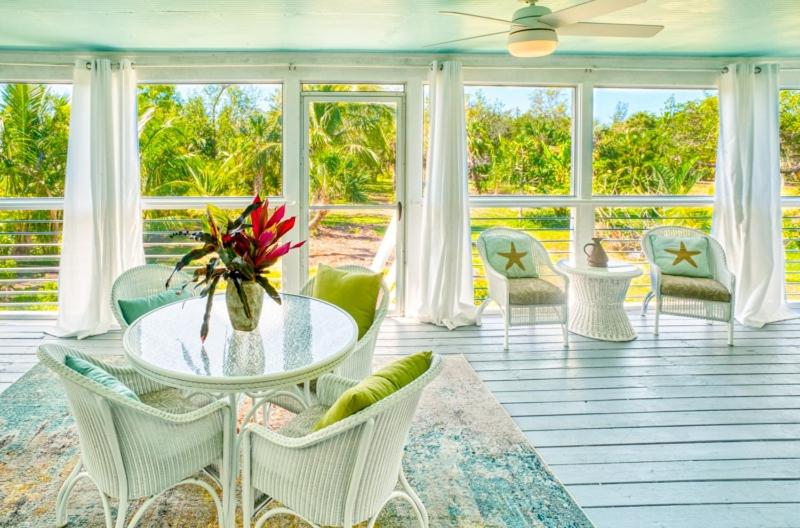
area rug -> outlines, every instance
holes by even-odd
[[[424,394],[411,431],[404,460],[405,472],[429,511],[431,527],[591,528],[591,523],[562,485],[544,464],[525,437],[483,384],[463,357],[446,357],[444,371]],[[77,435],[58,380],[43,366],[38,365],[0,395],[0,526],[20,528],[53,526],[55,496],[78,458]],[[183,487],[164,495],[153,504],[139,527],[216,527],[211,501],[207,495],[192,487]],[[84,480],[77,485],[70,502],[69,526],[103,527],[102,511],[96,490]],[[386,508],[377,525],[383,528],[417,526],[407,505],[398,502]],[[289,518],[277,518],[267,524],[270,528],[302,526]]]

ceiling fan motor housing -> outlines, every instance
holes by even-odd
[[[551,13],[550,9],[540,6],[530,5],[516,11],[513,16],[508,38],[508,50],[513,56],[522,57],[539,57],[551,54],[558,45],[558,38],[554,28],[539,21],[539,17]]]

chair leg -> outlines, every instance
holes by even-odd
[[[503,313],[504,329],[504,350],[508,351],[509,347],[509,323],[510,325],[509,316],[509,307],[507,306]]]
[[[125,522],[127,518],[128,502],[128,498],[120,498],[117,511],[116,517],[115,528],[125,528]]]
[[[65,526],[67,523],[67,507],[70,494],[75,484],[80,477],[82,462],[79,460],[67,478],[62,485],[58,493],[56,500],[56,526],[61,527]]]
[[[735,322],[732,318],[731,320],[728,324],[728,346],[733,346],[734,344],[734,326]]]
[[[658,336],[659,334],[660,313],[658,306],[656,306],[655,316],[655,320],[654,335]]]
[[[564,348],[569,348],[569,333],[568,329],[567,324],[563,324],[561,325],[562,329],[563,339],[564,344]]]
[[[481,322],[482,314],[483,313],[485,309],[491,301],[491,299],[487,297],[480,305],[478,308],[476,315],[476,324],[477,326],[481,326]]]
[[[416,506],[416,510],[419,516],[420,523],[423,528],[427,528],[429,525],[429,519],[426,508],[419,497],[406,479],[402,466],[399,475],[399,480],[403,489],[407,496],[411,499],[412,503]]]
[[[242,477],[241,490],[242,512],[243,528],[251,528],[254,499],[254,492],[251,481],[251,459],[250,436],[250,432],[245,432],[242,442],[242,469],[241,473]]]
[[[649,303],[655,295],[654,291],[650,290],[646,295],[643,301],[641,312],[641,316],[646,316],[646,314]]]

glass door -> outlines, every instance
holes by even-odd
[[[301,195],[308,212],[302,227],[308,243],[304,246],[304,276],[313,276],[319,263],[335,266],[353,264],[384,272],[386,282],[392,292],[391,305],[393,311],[403,311],[403,209],[404,187],[403,154],[403,94],[382,93],[327,92],[329,93],[303,93],[303,159]]]

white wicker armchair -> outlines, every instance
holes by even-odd
[[[651,290],[643,300],[642,315],[646,314],[648,304],[652,298],[656,298],[654,334],[659,335],[659,317],[661,313],[683,316],[728,323],[728,345],[733,345],[734,337],[735,277],[728,267],[725,252],[719,242],[712,237],[698,230],[677,226],[662,226],[647,231],[642,238],[642,249],[650,265]],[[699,237],[707,239],[709,252],[708,261],[712,279],[727,290],[729,301],[716,300],[670,295],[663,288],[663,274],[655,262],[651,239],[656,236],[687,238]]]
[[[554,266],[548,252],[539,241],[523,232],[507,228],[498,227],[489,229],[480,234],[476,242],[479,255],[484,266],[488,287],[488,296],[479,309],[479,315],[491,301],[496,302],[501,310],[504,323],[504,349],[508,350],[509,346],[508,332],[510,326],[522,325],[555,324],[561,325],[564,344],[566,348],[569,344],[569,335],[567,330],[569,282],[568,277]],[[485,238],[494,234],[522,234],[530,238],[533,251],[533,258],[539,279],[510,279],[494,270],[490,264],[487,256]],[[514,291],[515,281],[523,281],[527,284],[540,281],[548,288],[555,287],[556,295],[543,295],[543,302],[521,304],[514,302],[515,293]]]
[[[75,483],[82,478],[89,479],[98,488],[105,516],[106,528],[134,527],[156,497],[177,485],[191,484],[201,487],[210,494],[217,508],[218,520],[222,526],[222,509],[219,495],[206,477],[221,487],[220,482],[228,482],[226,465],[220,465],[222,475],[219,480],[205,468],[224,459],[223,450],[229,441],[224,424],[229,420],[230,409],[226,401],[215,401],[202,396],[184,397],[176,391],[142,376],[130,367],[112,366],[66,346],[47,344],[40,347],[37,354],[40,361],[58,375],[63,383],[79,435],[81,456],[79,461],[59,491],[56,501],[56,524],[63,527],[67,522],[67,504]],[[82,359],[102,368],[117,378],[139,396],[140,402],[119,394],[67,367],[64,363],[66,354]],[[130,501],[147,497],[126,522]],[[114,522],[108,498],[115,498],[120,502]]]
[[[349,527],[367,520],[372,528],[379,513],[390,500],[401,498],[410,504],[423,527],[429,526],[425,507],[406,479],[402,469],[403,451],[409,429],[423,389],[438,375],[443,366],[441,358],[435,355],[428,371],[405,387],[354,415],[316,432],[311,432],[314,423],[341,394],[358,382],[330,374],[322,376],[318,384],[319,405],[307,409],[283,429],[276,432],[255,424],[245,426],[243,442],[242,502],[244,526],[250,528],[253,514],[254,495],[257,489],[283,505],[268,510],[257,520],[256,527],[260,528],[270,518],[284,514],[297,516],[313,526],[324,525]]]
[[[173,271],[173,267],[155,264],[147,264],[132,268],[122,273],[115,281],[112,287],[110,302],[112,312],[123,330],[129,326],[123,316],[118,303],[119,299],[127,299],[148,296],[165,291],[165,284],[168,278]],[[172,283],[176,285],[181,285],[190,280],[191,276],[179,270],[174,276]],[[186,287],[192,296],[197,296],[199,292],[190,287]]]

